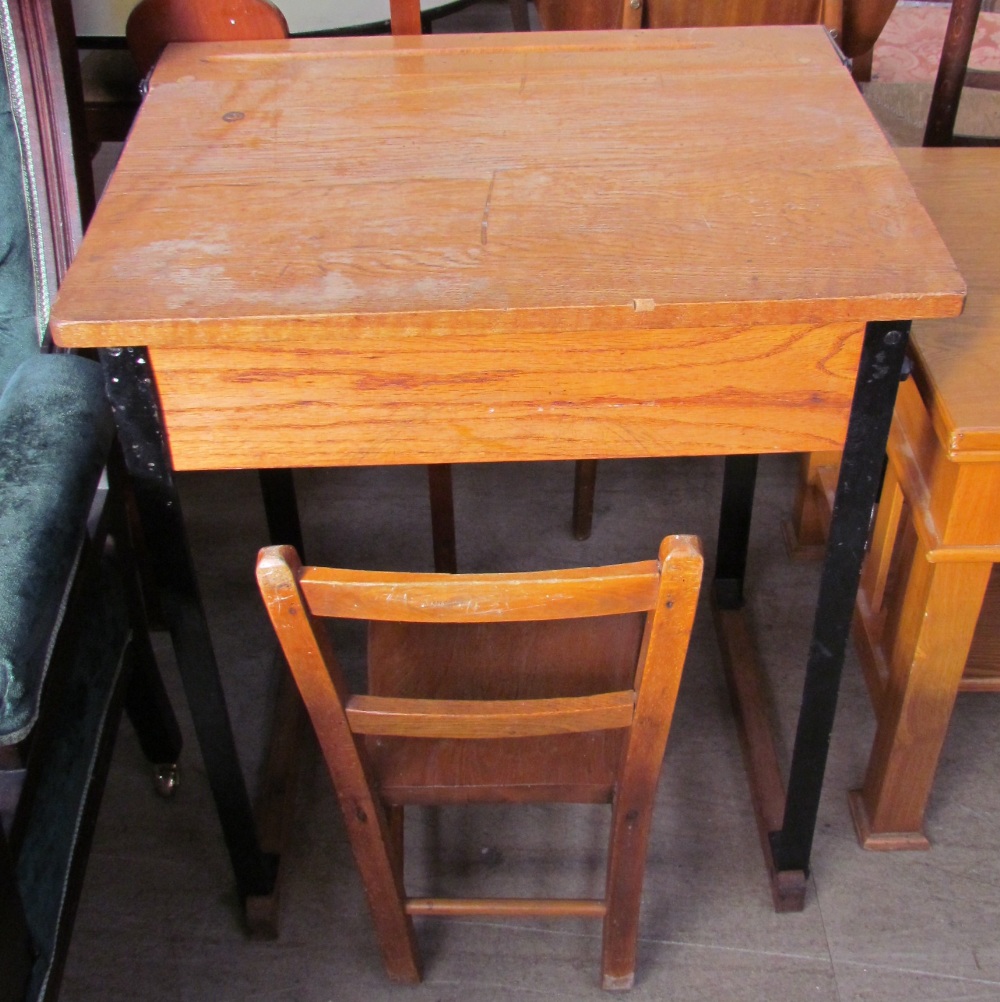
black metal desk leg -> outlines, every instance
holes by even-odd
[[[725,463],[715,574],[713,586],[716,605],[726,609],[737,609],[743,606],[743,589],[758,464],[758,455],[726,456]]]
[[[265,512],[270,543],[277,545],[291,545],[296,549],[302,562],[306,560],[292,469],[258,469],[258,476]]]
[[[807,872],[842,670],[873,508],[877,501],[887,440],[909,334],[910,322],[871,322],[866,329],[830,527],[802,699],[789,776],[782,827],[770,836],[775,870]]]
[[[192,561],[178,495],[166,446],[157,392],[145,347],[101,350],[106,388],[114,413],[143,528],[164,615],[172,639],[185,692],[241,897],[268,895],[274,887],[277,860],[261,851],[248,793],[238,759],[229,716]]]

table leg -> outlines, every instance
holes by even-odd
[[[771,832],[780,827],[785,805],[785,786],[777,752],[771,698],[756,653],[753,639],[744,609],[744,586],[758,459],[757,455],[727,456],[725,464],[715,576],[712,589],[713,613],[739,732],[740,741],[761,845],[768,867],[775,910],[781,912],[801,910],[804,905],[806,875],[799,873],[777,875],[771,859]]]
[[[863,344],[824,563],[787,790],[784,783],[775,744],[769,696],[743,608],[743,587],[757,457],[728,457],[726,462],[716,575],[713,587],[714,615],[740,735],[762,847],[776,911],[794,911],[803,909],[811,848],[842,669],[872,510],[877,498],[890,422],[909,333],[909,323],[868,323]]]
[[[888,434],[909,335],[909,322],[874,322],[867,324],[834,504],[792,758],[782,828],[771,835],[774,872],[800,871],[807,874],[831,732],[833,726],[840,681],[873,508],[877,502]]]
[[[302,533],[292,470],[288,469],[260,469],[258,475],[271,545],[289,545],[294,546],[302,562],[306,563]]]
[[[274,710],[256,807],[259,834],[262,848],[282,859],[288,845],[295,815],[302,738],[306,725],[305,710],[280,646],[275,651],[274,666],[278,679]],[[294,546],[303,563],[306,559],[292,469],[261,469],[258,473],[270,544]],[[279,931],[281,878],[279,871],[272,894],[255,897],[247,902],[247,919],[252,933],[274,939]]]
[[[758,455],[726,456],[714,582],[713,586],[716,603],[722,608],[737,609],[743,606],[743,589],[758,463]]]
[[[197,581],[164,434],[157,391],[145,347],[101,350],[107,393],[113,409],[160,598],[163,613],[172,642],[241,899],[272,893],[278,861],[261,850],[248,794],[239,762],[228,712]]]

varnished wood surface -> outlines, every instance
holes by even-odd
[[[915,149],[899,149],[900,159],[968,283],[969,293],[963,316],[944,322],[914,324],[914,348],[920,360],[919,374],[923,383],[922,391],[937,432],[953,461],[996,462],[1000,457],[1000,305],[1000,270],[997,266],[996,236],[1000,231],[1000,200],[996,196],[996,180],[1000,171],[1000,149]]]
[[[218,343],[262,335],[298,344],[335,329],[349,333],[383,316],[393,334],[452,327],[544,331],[600,327],[646,329],[714,323],[785,323],[952,314],[960,309],[962,282],[866,107],[821,28],[788,27],[540,36],[510,35],[322,40],[172,47],[161,60],[139,118],[56,311],[55,326],[63,343],[105,344],[108,321],[129,323],[131,337],[151,346]]]
[[[835,449],[842,442],[864,320],[952,315],[960,310],[964,283],[822,29],[796,27],[324,40],[171,47],[162,58],[132,136],[55,308],[52,330],[63,345],[149,344],[176,469],[537,459]]]

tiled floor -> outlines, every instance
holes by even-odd
[[[874,855],[857,848],[844,795],[860,781],[874,724],[856,662],[849,658],[821,809],[805,912],[778,916],[772,911],[731,714],[709,616],[700,609],[661,785],[644,899],[636,999],[878,1001],[1000,999],[1000,883],[997,701],[991,696],[960,696],[927,819],[931,852]],[[156,800],[129,726],[122,727],[64,983],[65,1002],[200,1002],[368,1000],[596,999],[600,928],[593,924],[483,921],[420,922],[427,978],[419,988],[391,987],[383,976],[359,884],[347,852],[332,792],[310,743],[285,877],[280,940],[249,942],[241,931],[232,882],[183,701],[176,696],[186,733],[183,788],[172,803]],[[594,532],[587,544],[572,541],[569,532],[572,464],[460,467],[455,473],[462,569],[558,566],[648,557],[666,531],[697,532],[712,554],[722,464],[714,458],[602,463]],[[253,587],[252,561],[266,534],[252,474],[198,474],[182,478],[184,501],[247,775],[257,776],[272,686],[270,633]],[[472,884],[490,886],[502,876],[534,892],[586,894],[600,879],[601,819],[593,808],[528,810],[529,824],[516,835],[506,810],[414,814],[408,829],[408,864],[414,883],[433,880],[447,893]],[[297,477],[311,561],[424,569],[431,561],[423,469],[312,471]],[[763,459],[749,569],[759,641],[769,667],[780,732],[792,733],[817,577],[816,566],[789,563],[780,540],[780,524],[791,506],[795,466],[792,456]],[[157,646],[171,686],[177,683],[168,643]]]

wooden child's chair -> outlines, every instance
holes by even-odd
[[[390,979],[414,983],[421,977],[412,915],[535,915],[603,918],[602,987],[621,990],[633,984],[642,880],[656,786],[689,639],[702,573],[700,545],[693,536],[670,536],[661,543],[658,561],[564,571],[481,575],[403,574],[302,567],[292,547],[270,547],[261,552],[256,569],[261,592],[314,726],[340,801]],[[404,888],[402,841],[404,805],[498,803],[610,803],[613,809],[604,899],[408,899]],[[317,616],[369,620],[367,695],[350,695],[326,630]]]

